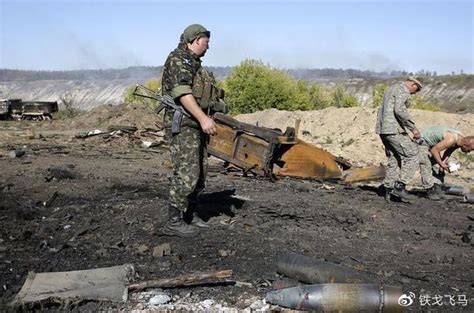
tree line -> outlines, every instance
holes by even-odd
[[[68,71],[45,71],[9,69],[0,69],[0,81],[6,82],[11,81],[61,80],[132,80],[143,81],[157,77],[161,71],[162,66],[134,66],[121,69],[70,70]],[[393,77],[408,76],[414,74],[420,76],[436,76],[436,72],[422,70],[415,73],[404,71],[389,71],[383,72],[365,71],[354,69],[340,69],[325,68],[321,69],[282,69],[282,71],[297,79],[302,79],[307,81],[330,80],[357,78],[372,79],[385,79]],[[217,79],[224,80],[232,71],[234,67],[213,67],[209,67]]]

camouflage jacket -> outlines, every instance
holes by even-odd
[[[408,112],[410,93],[403,82],[392,86],[385,92],[382,102],[377,114],[376,131],[377,134],[390,134],[407,133],[407,127],[410,131],[415,128],[415,124],[411,118]]]
[[[170,53],[163,67],[162,84],[162,88],[163,94],[169,94],[174,100],[184,95],[193,93],[192,88],[194,79],[201,67],[201,59],[189,50],[182,47],[178,47]]]
[[[216,86],[216,82],[212,73],[208,71],[201,66],[201,60],[191,51],[182,46],[179,46],[170,53],[163,68],[162,85],[162,92],[171,96],[177,105],[181,105],[179,98],[188,94],[192,94],[201,108],[207,113],[211,111],[215,111],[227,113],[228,109],[220,96],[221,92]],[[184,118],[182,125],[198,127],[197,121],[193,118]]]

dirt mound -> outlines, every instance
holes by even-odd
[[[105,105],[97,107],[89,111],[83,113],[73,118],[57,118],[50,121],[38,122],[30,127],[46,130],[68,130],[72,129],[79,130],[88,130],[97,129],[106,130],[109,125],[119,125],[134,126],[141,130],[148,128],[161,128],[162,118],[158,115],[154,113],[154,109],[141,104],[122,104],[117,106],[111,105]]]
[[[379,138],[374,132],[377,112],[375,108],[328,108],[320,111],[281,111],[274,109],[248,114],[238,115],[237,119],[243,122],[271,128],[277,127],[283,130],[287,127],[294,127],[297,119],[301,120],[300,129],[298,135],[303,140],[321,147],[338,156],[346,158],[354,164],[359,166],[372,165],[381,163],[386,164],[386,159],[383,147]],[[456,114],[418,110],[409,110],[419,129],[435,125],[443,125],[455,127],[465,134],[471,134],[474,123],[474,114]],[[459,157],[463,168],[452,176],[472,181],[474,165],[465,155],[456,153],[455,157]]]
[[[110,105],[97,107],[73,120],[72,122],[76,128],[87,127],[104,127],[112,125],[125,125],[134,126],[139,129],[143,129],[152,127],[156,127],[156,123],[161,124],[161,118],[155,114],[152,108],[139,104],[124,104],[117,106],[112,106]]]

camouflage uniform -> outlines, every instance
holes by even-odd
[[[177,210],[184,212],[188,209],[188,202],[191,198],[196,197],[198,192],[204,188],[207,163],[207,158],[206,143],[207,137],[202,131],[198,123],[194,118],[184,117],[181,126],[181,131],[176,134],[172,134],[170,146],[173,168],[173,175],[171,180],[170,197],[170,204]],[[196,80],[201,80],[199,76],[202,71],[200,59],[184,46],[180,45],[175,50],[171,52],[166,61],[163,69],[162,88],[164,94],[168,94],[175,100],[176,104],[181,105],[179,98],[184,95],[189,94],[195,95],[195,90],[193,90],[193,85]],[[167,126],[171,126],[171,112],[167,111],[165,115]]]
[[[410,93],[403,82],[390,87],[384,95],[381,106],[378,111],[376,127],[376,133],[380,135],[388,160],[386,175],[384,182],[384,187],[390,189],[394,187],[395,182],[400,182],[406,185],[414,176],[418,163],[418,148],[416,143],[412,141],[408,134],[406,129],[412,130],[416,127],[407,110]]]
[[[170,191],[170,206],[182,212],[186,212],[191,202],[195,202],[200,191],[204,190],[207,168],[207,142],[209,138],[202,130],[197,120],[192,117],[184,116],[181,125],[181,131],[176,134],[170,134],[172,112],[166,111],[165,116],[168,133],[171,137],[170,147],[173,169]],[[177,48],[170,53],[163,68],[162,87],[162,92],[171,96],[177,105],[181,105],[179,98],[188,94],[192,94],[203,111],[209,114],[215,111],[227,113],[227,106],[220,96],[222,92],[215,86],[215,80],[213,75],[201,66],[201,59],[186,47],[183,36]]]

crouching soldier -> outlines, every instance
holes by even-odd
[[[433,126],[422,130],[419,148],[419,157],[421,178],[423,186],[427,193],[427,197],[433,200],[439,200],[443,189],[445,172],[451,171],[448,165],[448,160],[451,155],[456,149],[460,148],[463,152],[468,153],[474,149],[474,136],[470,136],[464,137],[459,130],[453,128],[440,126]]]
[[[228,109],[223,99],[223,91],[217,88],[212,74],[201,67],[201,59],[209,48],[210,31],[198,24],[194,24],[187,27],[181,35],[178,47],[170,53],[163,67],[162,86],[162,94],[172,96],[176,105],[180,106],[190,115],[177,118],[174,110],[168,108],[165,114],[167,133],[171,135],[170,146],[173,169],[169,198],[169,219],[162,228],[163,234],[185,237],[195,236],[198,232],[197,227],[207,227],[207,224],[196,215],[196,209],[198,194],[204,189],[207,166],[207,143],[210,135],[215,135],[217,131],[216,124],[210,115],[216,111],[227,113]]]

